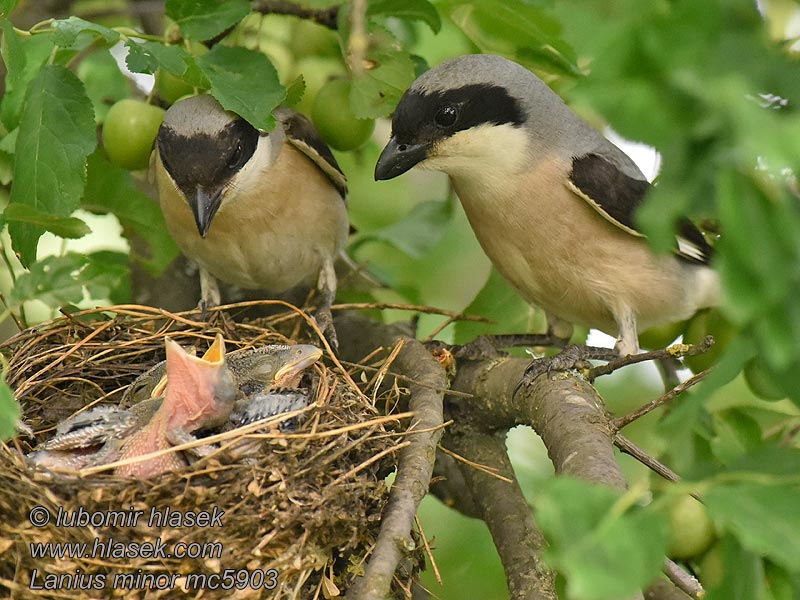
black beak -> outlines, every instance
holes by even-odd
[[[375,180],[386,180],[391,179],[404,173],[420,162],[426,159],[428,155],[429,146],[426,144],[399,144],[395,137],[392,137],[382,152],[376,165],[375,172]]]
[[[201,237],[205,238],[211,225],[213,219],[221,203],[221,197],[222,189],[217,189],[207,190],[198,185],[195,189],[195,193],[190,196],[189,203],[194,216],[197,228]]]

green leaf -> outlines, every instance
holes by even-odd
[[[33,206],[20,203],[13,203],[8,205],[4,213],[5,220],[10,223],[24,223],[42,228],[62,238],[77,239],[91,232],[87,224],[77,217],[61,217],[39,210]]]
[[[761,446],[746,455],[741,456],[727,467],[728,472],[757,472],[764,475],[783,476],[793,476],[800,473],[800,449],[785,447],[770,444]]]
[[[704,495],[704,500],[711,516],[714,520],[722,523],[735,535],[744,547],[755,553],[768,556],[778,564],[794,571],[800,570],[800,489],[799,485],[765,485],[761,483],[739,483],[714,487]]]
[[[72,16],[66,19],[57,20],[52,23],[52,28],[56,30],[53,39],[56,45],[63,48],[69,48],[75,43],[79,35],[84,32],[88,32],[96,35],[102,37],[108,47],[114,44],[120,39],[120,34],[113,30],[99,24],[90,22],[75,16]]]
[[[455,325],[455,344],[464,344],[474,340],[477,336],[487,334],[504,334],[537,331],[542,331],[546,326],[544,314],[526,302],[495,268],[492,268],[488,279],[483,287],[463,313],[482,316],[493,320],[492,324],[458,321]]]
[[[177,23],[184,37],[188,39],[202,41],[211,39],[238,23],[250,13],[250,3],[246,0],[167,0],[165,7],[166,15]]]
[[[86,157],[96,146],[95,122],[91,103],[80,80],[68,69],[54,64],[43,68],[33,81],[28,92],[19,128],[10,202],[28,205],[37,211],[61,217],[69,216],[79,205],[85,182],[86,170]],[[44,231],[43,227],[22,223],[10,223],[9,230],[14,248],[20,255],[21,261],[26,265],[34,262],[39,238]]]
[[[63,256],[49,256],[30,265],[29,270],[19,275],[9,296],[13,306],[18,306],[27,301],[38,300],[53,308],[59,307],[65,304],[76,304],[83,300],[86,294],[96,298],[108,297],[113,289],[119,287],[120,271],[98,268],[98,262],[92,260],[91,256],[74,253],[68,253]]]
[[[7,185],[12,181],[14,154],[18,130],[18,128],[11,131],[0,140],[0,184]]]
[[[112,251],[96,251],[87,256],[89,263],[84,270],[85,284],[90,297],[97,299],[103,299],[107,298],[114,304],[130,303],[132,297],[131,286],[130,254]]]
[[[103,153],[99,150],[88,157],[88,177],[82,207],[95,212],[111,213],[117,216],[128,238],[140,237],[146,242],[146,248],[143,254],[139,249],[140,244],[132,243],[131,257],[133,261],[141,262],[153,276],[159,276],[178,255],[179,251],[167,229],[158,203],[140,191],[135,184],[129,172],[110,164],[105,158]]]
[[[522,0],[507,0],[501,3],[490,0],[446,0],[439,5],[450,18],[482,52],[502,54],[534,70],[564,75],[578,75],[582,73],[577,66],[574,50],[561,38],[561,25],[551,14]]]
[[[444,229],[452,217],[454,207],[452,200],[420,202],[413,207],[405,217],[386,227],[360,236],[356,244],[366,241],[378,240],[388,243],[410,257],[418,259],[438,243],[444,233]]]
[[[103,122],[111,105],[117,101],[130,96],[128,80],[122,73],[112,55],[108,52],[94,52],[81,61],[76,71],[77,75],[83,82],[88,96],[92,102],[96,122]]]
[[[22,39],[17,35],[9,21],[3,19],[2,24],[3,31],[2,54],[7,69],[6,80],[6,87],[0,107],[0,117],[7,130],[12,130],[18,126],[25,96],[32,81],[49,58],[54,48],[51,34],[39,34]]]
[[[13,437],[17,431],[16,426],[21,417],[21,408],[5,379],[4,373],[0,381],[0,440],[7,440]]]
[[[13,155],[15,151],[17,137],[20,129],[16,128],[3,137],[0,141],[0,151],[4,152],[10,155]]]
[[[196,59],[197,64],[210,82],[211,92],[224,108],[238,114],[259,130],[271,131],[276,124],[272,112],[286,96],[286,89],[280,84],[276,69],[265,55],[240,47],[233,48],[216,45],[212,50]]]
[[[283,106],[288,107],[296,106],[297,104],[302,98],[306,91],[307,86],[304,78],[302,74],[299,74],[292,83],[289,84],[286,90],[286,96],[282,103]]]
[[[388,16],[412,20],[419,20],[424,22],[432,29],[434,33],[438,33],[441,28],[441,18],[436,7],[427,0],[373,0],[368,4],[367,16]]]
[[[403,94],[415,79],[415,65],[409,54],[398,50],[378,50],[368,52],[367,59],[372,66],[353,78],[350,96],[351,109],[357,118],[379,118],[388,116],[398,103]]]
[[[368,34],[369,42],[362,70],[353,73],[350,95],[350,105],[354,115],[359,119],[387,117],[394,109],[402,96],[416,77],[416,64],[409,53],[402,50],[403,45],[394,34],[387,29],[370,23]],[[347,5],[342,5],[338,18],[339,32],[343,47],[348,47],[350,34],[350,22]]]
[[[762,561],[758,555],[744,549],[732,535],[728,534],[720,541],[723,563],[723,576],[719,584],[708,590],[707,600],[752,600],[758,598],[764,598],[764,574]]]
[[[765,568],[765,581],[772,595],[775,600],[795,600],[800,597],[800,574],[790,572],[770,562],[766,562],[764,566]]]
[[[18,3],[19,0],[0,0],[0,16],[7,18]]]
[[[753,450],[757,449],[762,443],[762,432],[759,423],[754,419],[740,410],[733,409],[713,414],[713,427],[716,435],[711,441],[711,447],[716,457],[726,464]]]
[[[126,44],[129,50],[125,61],[130,71],[154,74],[158,68],[163,69],[197,87],[206,89],[210,86],[208,80],[198,67],[195,61],[195,57],[179,45],[166,45],[159,42],[148,41],[138,42],[130,40]]]
[[[621,510],[622,493],[616,490],[564,477],[559,477],[546,482],[537,492],[536,509],[537,519],[550,543],[544,559],[566,576],[569,596],[577,600],[616,600],[630,596],[657,577],[661,569],[668,539],[666,523],[654,512],[637,507]]]

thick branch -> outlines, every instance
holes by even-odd
[[[457,462],[452,456],[441,451],[437,453],[434,469],[434,476],[431,482],[430,490],[441,502],[466,516],[474,518],[481,518],[481,514]]]
[[[529,363],[523,359],[504,358],[492,361],[460,361],[451,389],[460,393],[447,395],[445,413],[456,422],[444,443],[471,461],[502,469],[500,475],[513,480],[513,472],[506,460],[491,451],[505,453],[505,448],[486,440],[502,439],[508,429],[519,424],[530,424],[543,440],[558,473],[566,474],[621,489],[625,489],[625,482],[613,452],[613,436],[616,432],[596,391],[584,378],[566,373],[558,374],[551,378],[542,375],[514,399],[513,391]],[[461,469],[464,481],[453,481],[454,489],[467,487],[471,497],[466,504],[470,513],[475,507],[490,527],[509,578],[509,588],[515,591],[527,586],[506,561],[524,548],[527,560],[535,552],[529,529],[535,527],[528,506],[523,513],[517,500],[507,501],[507,495],[515,495],[514,486],[487,472]],[[351,327],[350,335],[345,335],[341,323],[336,323],[342,339],[355,340],[362,346],[361,357],[376,346],[375,339],[388,346],[391,340],[358,319]],[[670,583],[661,581],[648,591],[650,598],[673,598],[675,589]],[[517,526],[525,519],[525,534],[503,528],[509,519]],[[513,542],[513,535],[523,538]]]
[[[457,421],[472,420],[486,428],[507,429],[518,424],[529,424],[541,436],[557,472],[622,489],[626,488],[624,478],[615,459],[612,442],[612,433],[602,401],[592,386],[581,377],[560,375],[551,380],[541,375],[526,389],[521,389],[516,398],[512,398],[515,385],[521,378],[529,362],[523,359],[502,359],[497,361],[468,363],[460,366],[453,388],[459,391],[473,393],[475,398],[467,400],[457,399],[449,401],[448,406],[454,409]]]
[[[382,520],[379,536],[363,577],[356,582],[347,594],[351,600],[378,600],[389,596],[393,576],[401,560],[414,545],[411,532],[418,505],[427,493],[432,474],[437,447],[442,434],[443,413],[442,400],[447,383],[444,371],[422,344],[406,336],[406,343],[393,364],[393,368],[409,378],[409,409],[416,412],[408,431],[421,431],[408,435],[412,443],[402,450],[399,457],[397,473]],[[374,335],[373,340],[389,347],[397,338],[395,330],[375,324],[367,329]],[[342,340],[364,340],[366,332],[362,326],[355,337],[341,335]],[[344,333],[346,326],[337,325],[340,335]]]
[[[505,445],[505,432],[487,433],[460,428],[448,434],[446,443],[456,452],[468,459],[497,470],[497,474],[513,481],[508,482],[465,464],[458,465],[481,517],[487,524],[503,564],[507,579],[511,600],[557,600],[554,576],[539,558],[546,544],[544,537],[534,522],[531,511],[515,478]]]

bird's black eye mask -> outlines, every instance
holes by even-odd
[[[232,177],[249,161],[256,149],[260,135],[257,129],[241,118],[227,125],[215,135],[196,133],[190,136],[184,136],[177,133],[166,124],[161,126],[157,140],[160,157],[165,167],[180,188],[187,194],[194,191],[198,185],[208,189],[218,188]]]
[[[525,121],[525,115],[518,101],[504,87],[485,84],[472,84],[449,90],[433,92],[407,91],[401,100],[393,116],[393,137],[401,143],[429,143],[482,124],[508,124],[519,126]]]

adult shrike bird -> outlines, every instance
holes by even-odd
[[[200,266],[203,308],[221,303],[216,279],[244,288],[280,293],[301,285],[316,285],[320,293],[317,319],[332,342],[336,341],[329,309],[336,292],[335,259],[343,250],[349,230],[346,202],[346,179],[328,147],[323,143],[308,119],[286,108],[275,112],[278,124],[272,132],[261,132],[237,115],[227,111],[210,95],[198,95],[178,102],[168,109],[157,137],[153,166],[162,211],[169,231],[185,255]]]
[[[675,254],[655,254],[635,225],[634,214],[650,185],[630,158],[572,111],[545,83],[521,66],[497,55],[468,55],[453,59],[421,75],[403,96],[393,116],[391,139],[381,154],[374,173],[377,180],[394,178],[415,166],[447,173],[481,245],[496,267],[527,301],[544,309],[552,332],[571,332],[567,324],[581,324],[617,336],[616,350],[623,355],[638,352],[637,331],[690,317],[698,309],[718,303],[719,277],[707,264],[712,250],[701,233],[687,220],[681,221]]]

